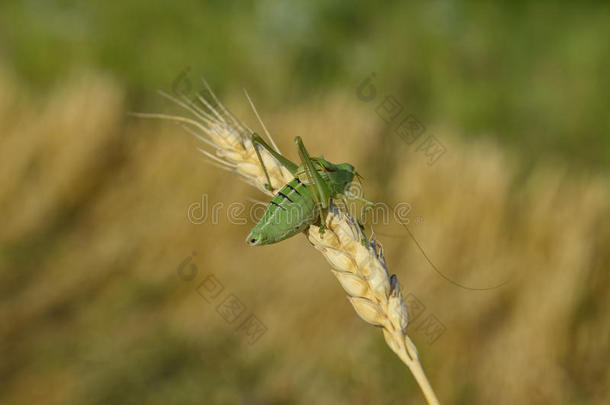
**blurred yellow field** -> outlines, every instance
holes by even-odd
[[[254,223],[230,223],[226,216],[232,201],[250,206],[249,198],[267,201],[267,197],[218,168],[203,162],[192,137],[176,124],[130,117],[122,84],[101,73],[74,74],[43,95],[33,92],[11,73],[0,74],[0,203],[3,219],[0,229],[1,300],[0,311],[0,402],[10,404],[184,403],[237,404],[362,404],[425,403],[409,371],[387,347],[380,332],[359,320],[325,261],[300,234],[277,245],[253,248],[243,241]],[[390,271],[397,274],[412,314],[408,332],[417,345],[426,373],[442,403],[604,404],[610,402],[609,344],[610,182],[604,171],[571,168],[559,159],[540,159],[526,167],[517,152],[488,139],[465,141],[452,129],[434,125],[428,129],[446,146],[446,153],[432,166],[422,154],[385,129],[372,104],[362,103],[353,93],[332,91],[316,101],[259,111],[284,154],[296,158],[293,137],[302,136],[312,154],[353,163],[364,177],[363,188],[368,199],[390,203],[408,202],[411,231],[443,276],[471,289],[449,282],[432,268],[403,228],[395,222],[372,227],[383,245]],[[223,204],[217,221],[189,222],[188,208],[206,195],[209,206]],[[225,95],[224,102],[251,127],[260,130],[244,96],[236,93]],[[265,331],[254,339],[244,332],[243,322],[254,315]],[[221,309],[228,299],[239,305],[239,315],[234,320]],[[164,112],[177,112],[169,101]]]

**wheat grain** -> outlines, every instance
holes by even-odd
[[[389,276],[382,248],[375,239],[368,239],[356,221],[348,213],[332,204],[326,218],[327,230],[321,235],[317,226],[312,226],[306,231],[309,241],[324,255],[358,315],[369,324],[382,328],[386,343],[409,368],[423,392],[429,405],[439,403],[426,377],[418,357],[417,349],[406,333],[408,318],[407,310],[396,275]],[[214,164],[239,175],[241,179],[267,194],[273,195],[294,177],[283,166],[264,149],[260,151],[271,182],[271,191],[265,187],[267,181],[250,138],[251,131],[231,114],[207,87],[215,105],[199,95],[200,106],[184,97],[177,98],[164,94],[168,98],[190,111],[197,119],[158,114],[136,114],[145,117],[166,119],[179,122],[204,143],[215,148],[216,157],[206,150],[200,149]]]

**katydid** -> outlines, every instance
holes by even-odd
[[[300,137],[295,138],[300,158],[301,165],[297,165],[273,149],[258,134],[253,134],[251,139],[267,180],[266,188],[271,190],[270,179],[258,149],[258,144],[276,158],[295,178],[289,182],[273,197],[260,221],[253,227],[246,240],[251,245],[262,245],[276,243],[289,238],[305,230],[319,219],[321,234],[325,229],[325,211],[330,205],[332,199],[356,199],[365,203],[368,209],[373,203],[352,193],[348,190],[356,173],[354,168],[350,163],[333,164],[321,157],[310,157]]]

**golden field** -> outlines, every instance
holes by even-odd
[[[243,241],[253,223],[233,224],[226,218],[228,204],[266,198],[230,174],[203,162],[192,137],[173,124],[128,116],[123,86],[106,76],[92,72],[74,75],[44,95],[35,94],[8,73],[0,74],[0,203],[3,221],[0,231],[0,348],[0,404],[364,404],[425,403],[408,370],[385,345],[381,332],[359,320],[324,260],[301,235],[279,244],[255,249]],[[333,93],[317,101],[259,112],[285,155],[296,159],[293,137],[301,135],[311,153],[335,162],[352,162],[364,177],[366,197],[391,204],[407,202],[412,206],[410,228],[432,261],[446,277],[477,290],[461,288],[438,275],[398,223],[373,227],[384,247],[390,272],[396,273],[407,295],[425,307],[409,328],[431,383],[443,404],[601,404],[610,402],[610,275],[610,179],[600,171],[572,168],[560,160],[540,159],[532,166],[523,164],[517,152],[488,141],[464,141],[453,128],[428,128],[448,149],[434,166],[384,126],[373,105],[361,102],[351,93]],[[206,194],[210,205],[224,203],[217,222],[191,223],[187,217],[188,207]],[[259,128],[245,98],[238,93],[224,96],[224,103],[253,128]],[[229,324],[216,309],[232,293],[246,308],[240,318]],[[241,320],[253,313],[267,330],[253,345],[239,329]],[[211,275],[225,287],[210,303],[200,295],[201,283]],[[432,316],[443,324],[443,334],[431,336],[422,324]],[[188,266],[195,278],[186,281],[181,264]],[[164,112],[179,112],[169,101]]]

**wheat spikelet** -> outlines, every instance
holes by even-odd
[[[389,276],[382,249],[375,239],[369,240],[355,220],[343,210],[332,204],[326,218],[327,230],[321,235],[317,226],[311,226],[306,232],[309,240],[325,257],[332,267],[332,271],[348,295],[349,300],[360,317],[370,324],[382,328],[386,343],[409,368],[423,392],[429,404],[439,403],[426,377],[418,357],[417,349],[406,333],[408,318],[407,310],[396,275]],[[234,117],[218,100],[208,86],[214,105],[204,98],[198,97],[200,105],[184,97],[176,98],[163,94],[192,113],[196,119],[158,114],[136,114],[145,117],[167,119],[182,123],[184,127],[202,142],[215,149],[215,155],[203,149],[199,149],[214,164],[237,174],[245,181],[267,194],[273,195],[294,177],[263,148],[259,151],[267,169],[271,183],[271,191],[265,187],[267,181],[250,138],[252,131]]]

